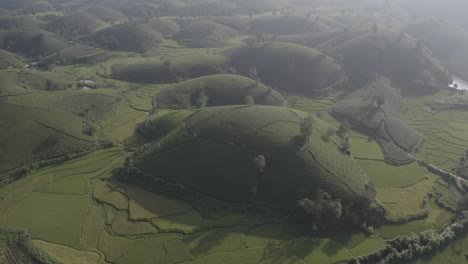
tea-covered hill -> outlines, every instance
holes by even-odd
[[[245,202],[256,200],[291,205],[303,196],[314,196],[318,190],[323,190],[348,203],[358,198],[367,182],[366,177],[353,160],[339,148],[341,143],[339,137],[323,138],[331,126],[318,119],[313,119],[313,130],[310,135],[301,135],[301,124],[307,116],[306,113],[285,108],[264,106],[223,106],[205,108],[192,115],[162,138],[144,147],[134,160],[136,167],[146,174],[164,178],[172,182],[179,182],[202,193],[218,199],[236,202]],[[266,164],[261,173],[254,168],[254,159],[260,155],[264,156]],[[177,163],[184,164],[183,166],[173,166]]]

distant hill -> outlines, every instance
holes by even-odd
[[[112,66],[112,77],[121,80],[145,83],[168,83],[186,79],[215,74],[219,74],[224,69],[228,67],[228,58],[223,56],[217,55],[203,54],[205,55],[194,55],[184,56],[170,60],[149,62],[131,63],[120,63]]]
[[[309,19],[305,17],[289,16],[265,16],[263,17],[253,18],[250,23],[250,29],[249,33],[254,34],[286,35],[325,32],[333,29],[317,20]]]
[[[326,88],[340,81],[344,76],[340,65],[333,59],[314,49],[295,44],[279,42],[261,42],[241,48],[233,53],[232,58],[232,62],[238,73],[247,76],[257,75],[264,84],[290,91],[298,91],[306,93]]]
[[[416,82],[422,82],[445,86],[451,83],[451,79],[445,68],[441,66],[438,60],[420,43],[416,39],[401,32],[391,30],[376,26],[375,33],[370,29],[366,32],[357,31],[350,35],[347,33],[342,33],[348,36],[341,40],[328,43],[320,49],[324,52],[340,60],[344,65],[346,70],[350,75],[350,79],[357,84],[363,84],[371,82],[375,77],[375,72],[388,77],[393,81],[405,87]]]
[[[410,24],[404,27],[403,30],[417,39],[430,49],[433,54],[443,62],[450,71],[459,75],[465,79],[468,79],[468,31],[453,23],[448,21],[443,21],[427,20]]]
[[[209,21],[195,21],[183,27],[174,37],[178,42],[185,46],[197,48],[218,47],[226,46],[229,39],[238,36],[238,32],[230,27],[224,25]]]
[[[251,79],[242,76],[230,74],[221,74],[202,77],[183,82],[162,91],[156,96],[155,100],[158,108],[198,108],[200,104],[200,96],[206,96],[205,106],[238,105],[245,104],[246,96],[251,96],[255,104],[266,105],[281,105],[285,99],[279,93]]]
[[[156,48],[163,40],[162,34],[143,24],[135,22],[130,22],[119,24],[101,30],[86,38],[90,42],[94,43],[103,48],[114,50],[130,51],[137,52],[144,52]]]
[[[180,25],[170,19],[156,18],[151,18],[150,20],[145,23],[154,30],[161,33],[165,35],[173,35],[179,31],[180,29]]]
[[[40,20],[36,18],[28,16],[10,16],[4,15],[6,16],[0,16],[0,29],[5,30],[20,28],[39,29],[43,24],[44,23]]]
[[[47,56],[66,48],[69,44],[55,35],[47,31],[24,28],[17,28],[19,29],[5,30],[0,30],[0,47],[9,51],[22,54],[23,55],[31,57]]]
[[[74,36],[79,36],[87,34],[94,32],[107,23],[112,23],[120,21],[126,17],[118,11],[108,8],[100,6],[91,6],[86,8],[70,13],[51,21],[46,24],[46,28],[51,31],[58,33],[61,35]]]

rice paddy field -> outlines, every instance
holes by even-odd
[[[165,263],[285,263],[341,263],[353,257],[369,254],[386,245],[385,239],[426,230],[440,230],[450,222],[453,214],[432,201],[423,206],[424,198],[442,179],[416,163],[398,167],[385,163],[383,153],[378,143],[367,135],[353,131],[350,136],[352,154],[360,166],[377,187],[377,199],[384,205],[390,219],[397,220],[429,211],[427,216],[404,224],[375,227],[375,235],[368,236],[356,231],[331,233],[325,237],[303,235],[302,227],[244,214],[232,214],[207,218],[183,200],[148,191],[138,186],[119,182],[113,179],[113,171],[123,165],[128,154],[124,146],[130,142],[137,126],[145,121],[147,114],[151,109],[152,97],[167,86],[142,85],[129,90],[117,112],[103,123],[99,130],[100,135],[116,143],[117,147],[96,151],[80,158],[57,165],[31,171],[27,177],[0,189],[0,225],[27,230],[30,234],[34,245],[62,263]],[[316,100],[298,96],[295,108],[312,113],[338,127],[339,123],[329,115],[328,111],[337,97],[342,96],[342,92],[335,92],[325,98]],[[440,263],[439,258],[455,260],[460,257],[464,241],[461,237],[453,246],[443,250],[431,263]],[[410,115],[411,108],[404,116]]]

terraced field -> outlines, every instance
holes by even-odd
[[[462,110],[457,110],[437,111],[432,109],[423,102],[409,99],[408,106],[409,110],[403,117],[409,125],[420,132],[426,138],[426,142],[417,154],[417,156],[439,167],[449,171],[457,165],[459,160],[464,154],[467,149],[468,143],[468,114]],[[430,97],[426,97],[427,102],[432,102],[437,100],[445,93],[441,93]]]
[[[307,237],[299,233],[300,227],[272,223],[270,219],[253,218],[247,215],[230,215],[214,218],[204,218],[188,204],[176,199],[147,191],[136,186],[124,184],[110,179],[113,169],[123,164],[126,154],[119,147],[100,151],[70,162],[32,172],[28,178],[15,182],[0,191],[0,223],[28,230],[31,234],[34,245],[56,259],[69,263],[81,263],[85,260],[89,263],[143,263],[218,263],[222,260],[226,261],[248,263],[268,262],[275,259],[305,263],[334,263],[345,260],[355,255],[368,253],[383,245],[384,241],[378,238],[368,238],[358,233],[337,234],[334,238]]]

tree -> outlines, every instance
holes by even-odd
[[[258,156],[254,158],[254,167],[258,173],[262,173],[264,170],[266,166],[266,158],[262,155],[258,155]]]
[[[325,133],[324,133],[322,137],[324,141],[329,141],[332,136],[336,133],[336,129],[332,127],[330,127],[330,129],[329,127]]]
[[[312,220],[314,224],[321,224],[330,225],[336,224],[342,215],[342,207],[340,199],[334,201],[328,193],[321,190],[318,190],[315,196],[315,199],[305,198],[298,200],[296,204],[297,208],[301,210],[308,220]]]
[[[251,106],[255,105],[255,102],[253,97],[251,96],[246,96],[244,100],[244,103],[249,106]]]
[[[305,146],[309,139],[312,134],[313,128],[313,124],[315,121],[315,117],[311,114],[303,120],[301,124],[301,128],[300,129],[301,135],[295,136],[293,139],[299,147],[300,146]]]
[[[349,132],[351,128],[351,125],[349,121],[345,119],[345,120],[342,121],[337,132],[337,135],[343,139],[347,138]]]
[[[203,82],[201,82],[200,85],[199,94],[197,100],[197,104],[198,108],[202,108],[206,107],[207,103],[210,97],[206,96],[205,87]]]

